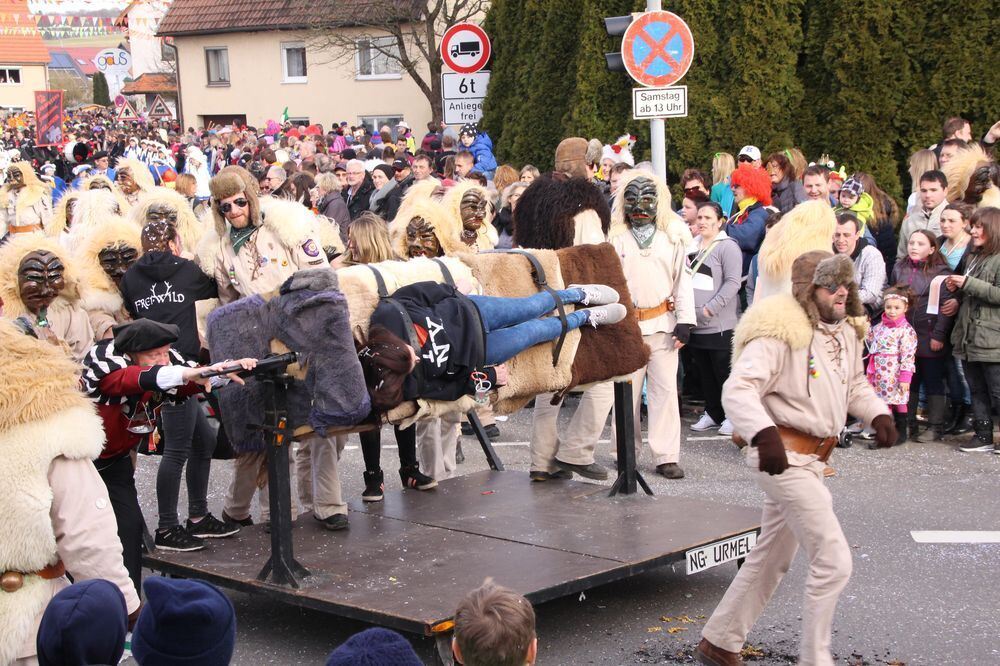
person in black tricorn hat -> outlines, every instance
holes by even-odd
[[[143,521],[134,481],[134,450],[144,438],[154,436],[156,407],[163,402],[183,399],[200,391],[207,391],[230,380],[244,383],[235,373],[207,380],[201,374],[237,365],[249,371],[256,366],[256,358],[221,362],[205,368],[186,361],[170,347],[179,337],[179,328],[172,324],[163,324],[145,318],[113,327],[113,338],[103,340],[92,347],[83,361],[84,371],[81,381],[83,390],[96,405],[104,425],[106,444],[95,464],[106,486],[118,524],[118,535],[122,544],[124,561],[137,591],[141,589],[141,552]],[[202,520],[216,520],[208,514]],[[204,547],[199,543],[193,550]]]
[[[109,154],[104,151],[98,151],[92,156],[91,160],[94,166],[95,173],[99,175],[103,175],[113,182],[115,181],[116,173],[114,169],[109,167]]]

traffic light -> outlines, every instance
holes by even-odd
[[[633,16],[627,15],[628,16],[606,17],[604,19],[605,28],[609,36],[614,37],[619,37],[623,35],[633,20]],[[621,52],[606,53],[605,56],[608,70],[612,72],[624,72],[625,70]]]

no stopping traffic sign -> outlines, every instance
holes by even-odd
[[[628,26],[623,38],[622,57],[626,70],[632,78],[642,85],[653,87],[669,86],[680,80],[688,71],[694,56],[694,42],[692,32],[686,23],[678,15],[665,11],[646,12]]]
[[[440,45],[440,54],[445,65],[455,72],[463,74],[472,74],[484,68],[489,61],[491,54],[491,46],[489,38],[479,26],[469,23],[459,23],[449,28],[442,38]]]

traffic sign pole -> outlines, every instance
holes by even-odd
[[[664,119],[660,118],[655,118],[650,120],[650,133],[651,151],[654,173],[665,181],[667,177],[666,164],[665,128]],[[647,0],[646,7],[646,12],[662,10],[662,4],[661,0]]]

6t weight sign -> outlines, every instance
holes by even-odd
[[[485,97],[490,77],[490,71],[481,71],[474,74],[456,74],[446,73],[442,74],[442,97],[446,100],[458,100],[477,99]]]
[[[463,124],[471,122],[478,122],[482,116],[482,104],[487,92],[490,76],[490,71],[480,71],[472,74],[442,73],[442,95],[444,122],[448,124]]]

